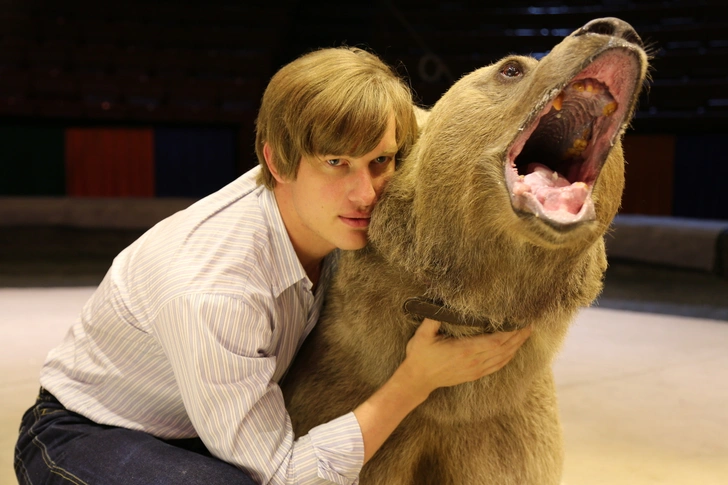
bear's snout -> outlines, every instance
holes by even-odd
[[[630,24],[620,19],[611,17],[592,20],[573,33],[574,36],[580,36],[588,33],[606,35],[623,39],[640,47],[644,48],[643,42],[638,34]]]

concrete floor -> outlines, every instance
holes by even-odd
[[[566,444],[564,483],[568,485],[660,484],[665,485],[726,485],[728,477],[728,323],[720,320],[590,307],[580,313],[555,364],[555,369]],[[38,388],[37,376],[47,351],[59,342],[94,288],[86,286],[47,288],[0,288],[0,331],[6,343],[0,358],[0,484],[17,484],[12,468],[12,454],[20,416],[34,399]]]

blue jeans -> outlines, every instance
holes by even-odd
[[[21,423],[20,434],[15,450],[15,471],[20,485],[53,485],[57,484],[98,485],[200,485],[229,484],[255,485],[252,479],[237,467],[213,457],[199,439],[163,440],[143,432],[98,424],[76,413],[69,411],[49,392],[42,389],[36,402],[24,415]]]

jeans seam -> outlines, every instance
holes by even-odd
[[[89,485],[69,471],[64,469],[56,464],[51,458],[44,443],[39,439],[38,435],[33,432],[34,426],[31,425],[28,430],[28,435],[32,437],[32,442],[40,451],[44,462],[51,473],[57,475],[63,479],[76,485]],[[39,413],[37,405],[34,410],[34,414],[36,417],[36,423],[38,417],[46,415],[45,410]],[[22,460],[17,460],[22,464]]]
[[[31,442],[40,449],[43,460],[51,473],[57,475],[63,479],[76,485],[89,485],[69,471],[55,464],[55,463],[48,454],[45,445],[35,436]]]
[[[65,410],[55,409],[54,410],[42,409],[44,410],[40,411],[40,416],[48,416],[55,413],[59,413],[66,412]]]
[[[23,482],[18,485],[33,485],[22,458],[20,456],[20,449],[16,444],[15,448],[16,460],[14,466],[17,476],[20,481],[21,475],[22,475]]]

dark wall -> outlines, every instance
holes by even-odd
[[[253,149],[254,120],[259,100],[268,79],[280,66],[310,49],[344,44],[369,46],[408,77],[420,103],[429,106],[461,75],[511,53],[543,55],[564,36],[594,17],[617,16],[631,23],[650,47],[654,65],[650,89],[644,95],[628,138],[628,188],[624,208],[626,212],[672,214],[728,219],[728,201],[719,186],[728,146],[728,22],[719,14],[721,1],[661,1],[592,0],[588,2],[461,1],[431,2],[405,0],[360,2],[304,1],[128,1],[124,2],[20,0],[7,2],[0,13],[0,138],[19,140],[38,134],[54,137],[68,129],[108,128],[152,130],[154,137],[173,129],[200,131],[199,140],[221,139],[220,160],[199,162],[226,172],[212,178],[210,188],[256,164]],[[45,187],[56,196],[60,192],[58,180],[32,181],[34,172],[27,167],[11,167],[25,158],[42,157],[35,163],[51,174],[64,173],[56,154],[28,154],[30,149],[17,148],[12,156],[0,151],[0,172],[6,178],[0,185],[1,194],[37,194]],[[187,193],[169,184],[155,196]],[[695,198],[696,191],[719,193],[719,197]],[[698,184],[698,173],[709,175]]]

